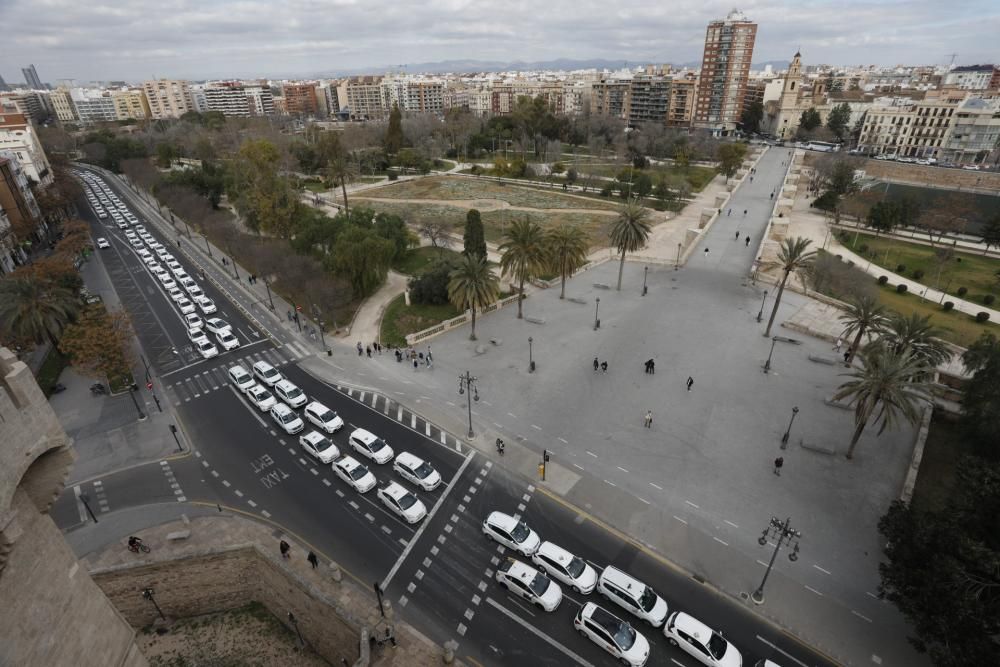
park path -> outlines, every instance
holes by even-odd
[[[614,210],[581,208],[539,208],[513,205],[503,200],[487,198],[481,199],[425,199],[417,198],[411,199],[389,198],[366,196],[357,196],[356,200],[389,203],[430,204],[449,206],[467,209],[475,208],[481,211],[508,210],[532,212],[551,214],[566,213],[574,213],[595,214],[609,216],[617,216],[618,212]]]
[[[380,326],[383,314],[388,304],[406,290],[409,276],[390,270],[386,280],[379,290],[365,301],[358,310],[350,329],[350,338],[354,341],[359,341],[364,345],[368,345],[372,342],[380,340]]]

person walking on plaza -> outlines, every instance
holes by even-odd
[[[745,239],[745,247],[748,247],[750,244],[751,238],[748,234]]]
[[[497,438],[496,443],[496,447],[499,457],[504,455],[505,446],[504,442],[501,438]]]
[[[428,346],[426,355],[427,359],[431,362],[433,362],[433,358],[431,348],[432,347]]]
[[[644,419],[644,424],[645,428],[651,428],[652,420],[652,414],[651,410],[647,410]]]
[[[599,361],[597,357],[595,357],[593,361],[593,371],[596,373],[598,370],[600,365]]]
[[[318,559],[316,555],[311,551],[310,551],[307,557],[308,562],[309,562],[314,570],[318,567]]]
[[[604,374],[606,374],[608,369],[608,362],[606,361],[602,361],[601,364],[601,369]]]
[[[743,214],[744,217],[746,217],[748,210],[746,209],[744,209]]]
[[[732,210],[731,206],[728,210],[727,214],[727,218],[729,216],[731,216]]]
[[[371,346],[367,346],[365,351],[366,351],[367,358],[371,359],[372,355],[372,351]]]
[[[835,345],[833,349],[833,350],[838,353],[840,352],[843,342],[841,338],[837,337]]]
[[[418,369],[419,362],[418,362],[417,358],[414,357],[412,360],[414,372],[415,371],[419,370]]]
[[[356,348],[358,352],[358,356],[362,356],[363,354],[363,347],[361,341],[357,341]]]
[[[773,471],[776,476],[780,476],[781,472],[780,472],[783,465],[783,457],[779,457],[774,460],[774,467]]]
[[[740,232],[737,230],[735,233],[735,235],[734,240],[738,240]]]
[[[694,383],[693,377],[689,376],[687,379],[686,383],[687,391],[689,391],[690,392],[692,387]]]
[[[648,361],[649,365],[649,373],[651,374],[655,374],[655,362],[652,358]]]
[[[290,559],[289,550],[290,550],[290,546],[286,541],[282,540],[279,543],[279,549],[281,554],[284,559]]]

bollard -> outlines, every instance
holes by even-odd
[[[455,655],[458,645],[456,641],[453,640],[449,640],[444,643],[443,663],[448,664],[452,664],[454,660]]]
[[[383,608],[385,615],[386,620],[392,622],[394,615],[394,611],[391,604],[390,600],[383,600]]]
[[[338,583],[342,581],[342,572],[337,563],[331,561],[329,565],[330,569],[330,575],[333,581]]]

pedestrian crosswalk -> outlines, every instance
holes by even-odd
[[[232,366],[240,364],[248,369],[257,361],[265,361],[277,368],[310,354],[304,347],[296,343],[291,343],[279,348],[263,347],[255,351],[247,351],[241,357],[230,353],[220,359],[221,363],[211,367],[200,367],[188,376],[177,380],[165,386],[165,390],[170,400],[177,406],[225,387],[229,382],[227,371]]]

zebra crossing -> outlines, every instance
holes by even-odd
[[[221,359],[222,363],[206,369],[195,372],[186,377],[177,380],[165,386],[166,393],[175,406],[178,406],[225,387],[229,382],[227,370],[238,363],[248,368],[258,361],[265,361],[277,368],[311,354],[305,347],[297,343],[289,343],[280,348],[262,348],[257,351],[248,352],[238,357],[234,354],[227,354]]]

